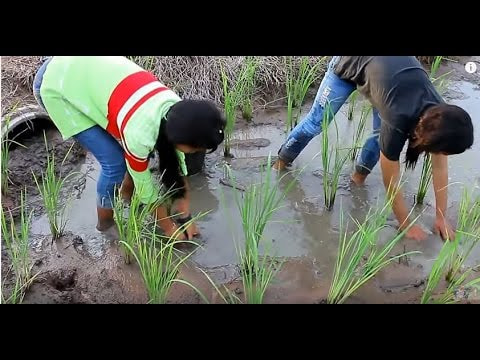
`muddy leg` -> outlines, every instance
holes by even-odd
[[[120,189],[120,193],[122,197],[122,199],[128,202],[130,202],[132,195],[133,195],[134,187],[133,179],[132,178],[128,172],[126,172]]]
[[[293,162],[313,138],[317,136],[321,133],[324,119],[329,123],[333,120],[334,116],[355,89],[355,85],[342,79],[335,74],[334,69],[339,57],[335,56],[331,61],[318,90],[313,104],[308,114],[293,130],[288,136],[285,142],[281,147],[278,153],[279,158],[273,167],[276,171],[284,169],[286,165]],[[329,113],[324,114],[325,107]]]
[[[100,174],[97,183],[97,208],[98,222],[96,228],[100,231],[105,231],[114,225],[113,214],[113,207],[116,189],[121,185],[127,171],[125,162],[123,149],[115,138],[114,138],[105,130],[99,126],[94,126],[74,136],[77,141],[86,149],[92,153],[101,166]]]
[[[97,221],[96,229],[103,232],[107,230],[112,227],[115,223],[113,217],[113,210],[114,209],[97,207],[98,223]]]
[[[370,137],[366,141],[364,145],[360,154],[360,158],[355,168],[355,172],[351,176],[352,181],[357,185],[363,185],[367,177],[373,169],[379,160],[380,154],[379,137],[381,125],[381,119],[378,111],[374,107],[372,112],[373,122],[373,131]]]

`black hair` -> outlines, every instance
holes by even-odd
[[[431,153],[443,153],[449,155],[458,154],[462,153],[473,145],[474,137],[474,131],[472,121],[470,115],[464,110],[458,106],[445,104],[438,104],[430,107],[425,111],[410,137],[405,159],[406,167],[414,169],[419,157],[422,152]]]
[[[185,188],[180,169],[179,162],[175,146],[181,144],[208,150],[212,152],[216,150],[219,144],[223,143],[224,137],[225,120],[213,103],[203,100],[181,100],[172,106],[165,117],[161,122],[158,139],[155,147],[159,156],[159,166],[163,185],[169,190],[174,190],[173,199],[184,197],[185,193]]]

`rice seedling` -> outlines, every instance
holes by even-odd
[[[383,244],[379,244],[379,234],[386,226],[387,217],[391,211],[393,196],[388,198],[382,206],[369,211],[365,220],[361,223],[352,218],[356,226],[355,232],[350,236],[348,232],[348,225],[345,224],[343,211],[340,212],[340,221],[341,225],[339,247],[335,264],[333,277],[327,298],[327,303],[334,304],[339,304],[344,302],[357,290],[371,279],[381,270],[397,259],[413,254],[418,252],[409,252],[394,256],[389,256],[392,249],[404,235],[408,228],[398,233]]]
[[[454,240],[445,242],[430,272],[426,287],[421,300],[421,304],[434,303],[456,303],[455,294],[460,287],[469,288],[480,282],[479,278],[464,284],[474,270],[474,267],[463,271],[465,262],[469,257],[472,251],[480,240],[480,196],[474,199],[471,193],[464,189],[458,215],[457,229]],[[444,292],[434,299],[433,295],[443,277],[446,280],[448,285]]]
[[[347,115],[348,120],[353,120],[353,118],[357,102],[358,94],[359,94],[358,90],[354,90],[356,91],[353,91],[349,98],[349,105]]]
[[[322,147],[321,152],[323,168],[323,191],[326,210],[332,210],[334,205],[341,171],[348,159],[351,158],[352,148],[346,149],[340,149],[338,146],[338,137],[339,139],[338,129],[333,112],[330,105],[326,104],[324,111],[322,122]],[[328,127],[331,120],[332,119],[335,125],[336,133],[336,143],[331,147],[328,134]]]
[[[424,158],[418,191],[417,190],[416,202],[418,205],[422,205],[427,192],[432,180],[433,173],[432,172],[432,159],[430,153],[425,153]]]
[[[53,239],[57,239],[63,235],[67,220],[65,214],[66,206],[61,206],[60,199],[61,192],[67,180],[68,180],[77,173],[72,172],[62,178],[62,174],[57,175],[56,170],[56,165],[54,151],[49,155],[48,145],[45,133],[44,134],[44,139],[47,152],[47,166],[44,173],[42,170],[41,182],[33,172],[32,172],[35,182],[43,200]],[[66,160],[74,144],[72,144],[61,164],[60,169]]]
[[[238,104],[238,97],[237,92],[234,86],[229,86],[229,81],[227,75],[222,65],[221,72],[224,95],[224,109],[226,121],[225,133],[224,146],[224,157],[231,157],[231,142],[233,134],[234,127],[236,119],[236,113],[235,111]]]
[[[319,77],[319,71],[326,58],[325,56],[315,63],[316,64],[311,65],[308,57],[301,57],[300,64],[298,70],[295,68],[292,57],[285,57],[286,77],[287,109],[287,126],[286,131],[292,130],[297,125],[304,99],[311,85],[317,81]]]
[[[418,205],[422,205],[427,191],[431,183],[432,179],[432,171],[431,154],[425,154],[424,161],[420,178],[420,183],[416,198],[416,202]],[[436,56],[435,57],[432,63],[429,76],[432,82],[435,86],[438,92],[441,94],[446,90],[447,82],[446,78],[450,72],[442,75],[437,78],[435,77],[437,73],[444,56]]]
[[[13,216],[10,211],[8,220],[3,207],[1,210],[1,220],[2,240],[11,263],[11,267],[8,271],[13,271],[15,279],[13,287],[10,291],[9,295],[5,296],[6,291],[5,280],[10,273],[3,274],[2,279],[2,302],[5,303],[17,304],[22,302],[26,291],[36,276],[31,274],[32,266],[29,255],[29,229],[33,211],[27,214],[26,205],[26,191],[22,191],[20,198],[20,219],[19,230],[15,224]]]
[[[255,89],[255,77],[258,65],[258,60],[254,57],[250,56],[246,58],[239,75],[236,85],[236,90],[238,98],[239,105],[241,109],[243,118],[248,121],[252,120],[253,114],[253,107],[252,102]]]
[[[9,158],[9,145],[8,134],[10,121],[10,117],[7,116],[4,121],[5,121],[5,132],[1,138],[1,191],[4,195],[8,193],[9,181],[10,183],[8,166]]]
[[[134,257],[138,264],[148,293],[149,303],[156,304],[165,304],[171,288],[174,283],[180,283],[191,287],[207,301],[200,291],[191,284],[184,280],[177,278],[181,267],[194,252],[190,252],[184,256],[177,253],[176,247],[181,244],[186,244],[197,245],[194,241],[184,241],[176,240],[177,236],[187,228],[192,223],[200,217],[198,216],[176,229],[177,230],[166,242],[164,238],[157,233],[156,219],[154,225],[149,232],[148,236],[140,231],[135,232],[134,237],[134,246],[122,240],[121,243],[130,253]]]
[[[1,193],[7,196],[10,183],[11,183],[10,174],[8,167],[9,158],[10,154],[10,146],[13,144],[25,148],[25,146],[14,140],[16,137],[9,139],[9,135],[11,116],[7,114],[3,120],[4,124],[2,127],[1,142],[0,148],[1,154],[1,171],[0,175],[1,179]],[[17,106],[16,104],[11,111],[12,114]],[[21,133],[15,135],[19,136]]]
[[[441,95],[446,91],[448,83],[448,75],[452,72],[450,71],[440,76],[436,77],[439,68],[441,63],[444,58],[444,56],[435,56],[431,66],[430,73],[429,75],[432,82],[435,86],[437,90],[440,94]]]
[[[247,302],[257,304],[262,303],[265,292],[277,271],[279,271],[281,264],[277,264],[274,258],[268,259],[268,248],[264,245],[264,249],[263,256],[260,255],[260,243],[264,244],[264,232],[266,225],[270,222],[273,215],[279,208],[286,195],[291,189],[295,182],[295,179],[288,182],[283,191],[279,189],[278,184],[272,182],[271,157],[269,154],[267,165],[262,170],[260,183],[248,186],[240,197],[239,191],[234,187],[235,200],[242,220],[242,225],[245,241],[243,251],[239,248],[238,244],[235,245],[241,266],[242,278]],[[232,183],[236,183],[230,171],[230,176]],[[284,175],[277,181],[281,181]]]
[[[127,212],[127,206],[126,202],[118,192],[116,192],[114,206],[114,218],[119,234],[119,242],[123,251],[125,263],[130,265],[131,261],[131,251],[123,244],[128,244],[132,248],[134,247],[138,234],[142,232],[146,222],[146,218],[150,215],[152,206],[142,206],[136,191],[135,189],[128,208],[128,213],[125,217],[125,212]]]
[[[423,292],[421,300],[420,299],[421,304],[427,304],[432,302],[434,293],[445,274],[445,269],[452,254],[454,250],[454,246],[453,242],[446,241],[442,247],[438,255],[436,260],[433,265],[427,280],[424,292]]]
[[[253,108],[252,103],[253,93],[255,89],[255,75],[258,64],[256,59],[252,57],[248,57],[245,63],[240,70],[237,76],[237,79],[233,85],[231,80],[229,79],[227,73],[222,65],[220,65],[224,100],[223,102],[226,121],[224,147],[224,157],[231,157],[231,142],[236,119],[236,110],[239,105],[241,107],[243,116],[248,120],[252,119]]]
[[[454,253],[450,260],[446,278],[447,281],[452,282],[459,275],[464,264],[470,255],[472,251],[477,245],[480,240],[480,196],[477,196],[474,200],[473,194],[464,189],[458,215],[457,228],[454,241]]]
[[[357,157],[358,149],[362,147],[362,143],[366,126],[366,122],[367,118],[372,110],[372,106],[368,103],[365,103],[362,107],[361,114],[358,125],[354,134],[354,135],[351,158],[352,161],[355,161]]]
[[[416,198],[416,202],[418,205],[422,205],[427,192],[430,185],[432,181],[432,163],[431,154],[425,154],[424,159],[421,176],[420,177],[420,182]],[[447,77],[450,72],[442,75],[437,78],[435,77],[437,73],[441,63],[443,59],[443,56],[435,56],[431,66],[430,74],[429,75],[432,82],[435,86],[438,92],[441,94],[445,91],[448,83]]]

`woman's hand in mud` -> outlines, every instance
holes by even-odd
[[[188,226],[185,230],[185,231],[187,234],[188,240],[192,240],[194,237],[199,235],[199,232],[197,227],[195,223],[191,222]]]
[[[411,239],[418,241],[422,241],[426,239],[427,237],[427,233],[418,225],[414,225],[410,227],[410,229],[406,232],[405,236],[410,239]]]
[[[438,218],[437,216],[437,218],[434,225],[434,233],[441,236],[443,240],[453,240],[455,237],[455,232],[449,222],[443,218]]]
[[[186,240],[186,237],[183,231],[179,231],[179,227],[174,223],[172,225],[167,227],[163,229],[164,236],[177,241],[182,241]]]

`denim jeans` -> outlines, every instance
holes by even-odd
[[[121,185],[125,174],[127,170],[124,155],[124,150],[116,139],[100,126],[96,125],[75,135],[74,138],[88,151],[92,153],[101,166],[101,170],[97,185],[97,207],[113,209],[114,192],[115,188]],[[39,69],[36,74],[33,85],[34,96],[41,107],[46,110],[40,94],[40,90],[44,74],[50,60],[49,58]]]
[[[120,186],[127,170],[124,155],[124,150],[116,139],[100,126],[96,125],[74,136],[74,137],[84,148],[92,153],[101,166],[101,170],[99,178],[97,182],[97,207],[113,209],[114,192],[116,187]]]
[[[297,125],[289,135],[287,139],[278,152],[279,158],[287,163],[293,162],[312,139],[320,134],[322,130],[322,123],[324,115],[324,109],[327,103],[329,104],[331,113],[336,114],[349,97],[356,87],[355,83],[340,79],[334,72],[334,68],[339,58],[336,55],[329,63],[327,70],[316,95],[313,105],[306,117]],[[378,111],[373,108],[373,132],[366,141],[362,149],[356,168],[357,171],[364,174],[370,173],[378,161],[380,153],[380,149],[378,141],[381,121]],[[325,119],[330,122],[334,117],[330,116]]]
[[[33,94],[38,104],[46,111],[46,109],[40,95],[40,90],[43,79],[43,77],[48,65],[52,58],[50,57],[43,63],[37,72],[34,79],[33,84]]]

